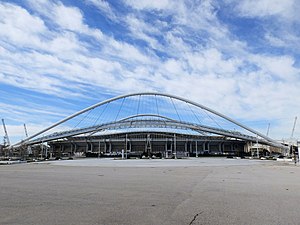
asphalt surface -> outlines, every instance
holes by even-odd
[[[198,161],[180,161],[178,166],[169,165],[170,161],[152,161],[145,166],[139,166],[141,161],[130,161],[122,162],[125,166],[114,161],[110,164],[105,161],[99,161],[98,165],[84,166],[89,161],[82,161],[81,166],[61,162],[57,164],[53,163],[39,163],[0,166],[0,225],[21,225],[32,224],[36,225],[71,224],[135,225],[150,224],[160,225],[223,224],[237,225],[246,224],[283,224],[300,224],[300,167],[285,163],[267,162],[260,162],[252,163],[247,160],[236,163],[231,160],[219,162],[215,159],[206,160],[196,159]],[[105,162],[103,166],[100,162]]]

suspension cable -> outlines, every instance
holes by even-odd
[[[138,105],[137,110],[137,116],[139,114],[140,102],[141,95],[139,95]]]
[[[157,99],[157,95],[155,95],[156,104],[157,114],[158,116],[159,114],[159,112]]]
[[[86,113],[84,117],[72,128],[75,129],[85,118],[86,120],[86,118],[91,112],[92,111],[95,109],[90,109],[92,110],[88,111],[88,113]]]
[[[110,102],[108,103],[107,103],[104,109],[98,117],[93,126],[95,126],[98,121],[100,118],[100,116],[101,118],[103,114],[106,110]]]
[[[176,108],[172,98],[170,97],[172,103],[177,115],[179,119],[180,122],[181,120],[181,119]]]
[[[198,120],[199,124],[203,124],[202,123],[193,110],[190,105],[190,104],[187,103],[187,104],[189,107],[189,108],[197,120]]]
[[[121,105],[116,116],[115,121],[116,121],[123,106],[123,104],[125,100],[125,98],[123,98]]]

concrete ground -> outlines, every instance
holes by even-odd
[[[223,159],[199,159],[181,160],[114,160],[102,159],[61,161],[0,166],[0,225],[22,225],[31,224],[37,225],[72,224],[135,225],[150,224],[160,225],[223,224],[237,225],[246,224],[283,224],[300,224],[300,167],[292,164],[275,162]]]

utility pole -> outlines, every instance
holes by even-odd
[[[6,126],[3,118],[2,121],[2,122],[4,130],[5,135],[4,138],[4,145],[10,146],[10,142],[7,131]]]

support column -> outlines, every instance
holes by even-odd
[[[177,155],[176,142],[176,134],[174,134],[174,149],[175,159],[177,159]]]
[[[88,142],[86,142],[86,154],[88,151]]]
[[[45,153],[45,158],[49,158],[47,157],[48,155],[48,149],[46,144]]]
[[[98,158],[100,158],[101,152],[101,141],[99,139],[98,146]]]
[[[151,156],[152,151],[152,147],[151,138],[150,134],[147,134],[146,144],[145,147],[145,152],[149,155],[147,156]]]
[[[125,139],[126,137],[125,143],[126,147],[125,148],[125,156],[127,160],[127,154],[128,148],[127,150],[128,146],[127,147],[128,141],[127,143],[128,139],[128,134],[126,134],[126,135]]]
[[[63,148],[62,143],[60,146],[59,156],[60,158],[63,150]]]
[[[50,158],[52,158],[53,157],[54,145],[51,145],[50,150]]]
[[[195,144],[196,157],[198,157],[198,144],[196,139]]]
[[[42,140],[41,149],[41,160],[43,157],[43,142]]]
[[[167,150],[168,152],[167,145],[168,141],[166,137],[165,148],[165,158],[168,158],[168,153]]]

